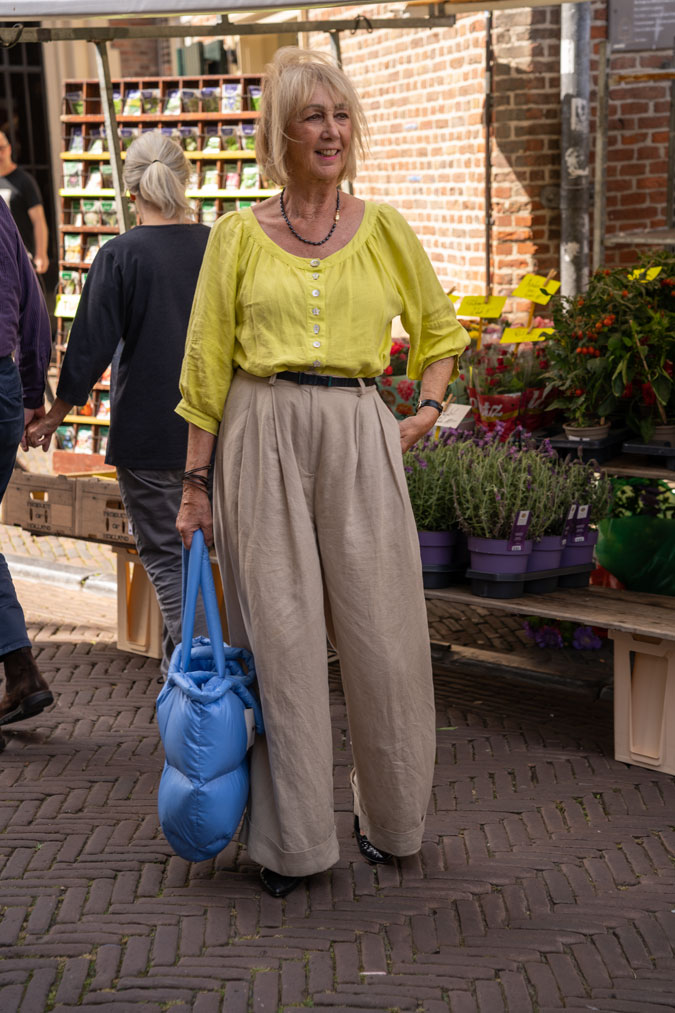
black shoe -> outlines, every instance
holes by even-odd
[[[291,892],[303,881],[305,877],[285,876],[266,868],[261,868],[260,873],[260,878],[264,887],[268,894],[278,899],[283,898]]]
[[[370,842],[366,836],[360,832],[358,815],[354,816],[354,831],[359,850],[362,856],[369,862],[373,864],[387,864],[391,862],[393,857],[390,853],[384,852],[380,850]]]

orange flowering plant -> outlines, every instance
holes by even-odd
[[[664,251],[644,257],[636,268],[605,269],[594,273],[585,295],[572,299],[558,298],[553,305],[554,333],[548,341],[550,387],[558,387],[559,395],[555,405],[564,409],[568,420],[578,425],[588,425],[615,418],[626,423],[648,441],[655,425],[675,422],[675,388],[673,382],[673,365],[675,361],[675,256]]]

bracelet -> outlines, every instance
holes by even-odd
[[[184,478],[187,477],[192,476],[199,472],[204,471],[210,472],[211,468],[211,464],[208,465],[196,467],[188,471],[184,472]]]
[[[183,486],[192,486],[202,491],[208,495],[208,485],[195,480],[194,478],[183,478]]]
[[[443,410],[443,406],[439,401],[432,399],[422,399],[418,401],[416,412],[417,411],[418,413],[421,408],[428,406],[435,408],[440,415]]]

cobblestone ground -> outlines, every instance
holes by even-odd
[[[173,856],[156,823],[156,792],[163,759],[152,707],[158,690],[156,662],[115,650],[115,599],[82,590],[55,591],[32,581],[16,581],[42,668],[58,698],[53,708],[30,721],[8,727],[0,765],[0,1007],[2,1013],[89,1010],[210,1013],[286,1013],[307,1007],[349,1011],[414,1011],[418,1013],[513,1013],[602,1010],[614,1013],[662,1013],[675,1008],[675,869],[675,783],[668,775],[618,763],[612,757],[612,716],[609,702],[554,686],[528,685],[475,668],[470,675],[453,665],[452,652],[440,652],[436,669],[438,754],[422,853],[378,870],[364,863],[351,836],[350,746],[338,666],[331,666],[336,811],[342,858],[331,871],[313,878],[281,903],[260,892],[256,870],[234,843],[214,860],[193,865]]]

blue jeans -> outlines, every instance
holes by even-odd
[[[24,428],[24,416],[22,387],[18,370],[10,355],[0,358],[0,503],[5,492],[13,471],[17,449],[22,437]],[[18,601],[5,557],[0,553],[0,657],[19,648],[30,647],[23,611]]]

